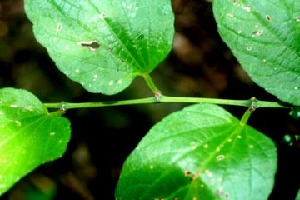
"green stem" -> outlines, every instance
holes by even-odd
[[[242,126],[246,125],[248,120],[250,116],[253,111],[254,110],[248,109],[247,110],[243,115],[241,120],[240,121],[240,122]]]
[[[257,103],[257,107],[273,108],[291,108],[287,106],[285,106],[277,102],[262,101],[258,101]]]
[[[153,103],[157,102],[156,98],[154,97],[150,97],[148,98],[137,99],[129,100],[116,101],[98,102],[89,102],[77,103],[63,102],[63,105],[65,105],[65,109],[80,108],[87,108],[106,107],[114,106],[131,105],[142,104]],[[62,107],[62,103],[44,103],[44,107],[45,106],[49,108],[60,108]]]
[[[251,104],[245,113],[244,113],[240,122],[242,126],[245,126],[246,125],[249,118],[252,112],[253,112],[257,109],[258,105],[257,104],[258,102],[256,98],[254,97],[253,96],[250,100]]]
[[[155,84],[154,83],[151,77],[148,73],[144,73],[146,74],[141,74],[141,75],[144,79],[146,82],[148,86],[154,94],[158,93],[159,91]]]
[[[77,108],[89,108],[102,107],[117,106],[130,105],[143,104],[156,103],[158,102],[156,97],[150,97],[146,98],[129,100],[116,101],[100,102],[95,102],[73,103],[64,102],[56,103],[44,103],[44,107],[45,106],[49,108],[70,109]],[[210,103],[222,105],[227,105],[247,107],[249,108],[252,104],[252,100],[236,100],[224,99],[193,97],[173,97],[161,96],[160,100],[158,101],[161,103]],[[261,101],[257,101],[257,108],[267,107],[270,108],[270,107],[275,108],[275,107],[280,108],[289,108],[276,102]]]

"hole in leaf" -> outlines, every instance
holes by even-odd
[[[97,42],[99,41],[94,40],[93,41],[89,41],[77,42],[77,45],[84,47],[90,48],[88,49],[91,51],[96,51],[96,48],[97,50],[100,46],[101,45]]]

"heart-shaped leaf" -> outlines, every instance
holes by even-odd
[[[80,83],[90,92],[99,92],[110,95],[121,91],[128,87],[132,81],[136,76],[150,73],[167,55],[171,49],[172,45],[173,29],[173,15],[170,1],[153,0],[149,1],[137,0],[105,0],[97,1],[75,0],[71,1],[63,0],[25,0],[25,6],[26,12],[33,25],[33,30],[38,41],[47,48],[49,54],[56,63],[59,69],[71,79]]]
[[[154,126],[138,145],[126,161],[123,167],[116,191],[116,196],[118,200],[125,200],[164,199],[168,200],[181,199],[230,199],[259,200],[266,199],[271,191],[273,186],[277,162],[276,148],[272,140],[254,129],[242,123],[219,106],[208,104],[199,104],[184,108],[182,111],[173,113]]]
[[[69,121],[55,113],[48,113],[48,111],[38,99],[30,93],[23,90],[11,88],[5,88],[0,90],[0,195],[5,192],[15,183],[21,178],[41,164],[58,158],[65,152],[70,136],[71,129]]]
[[[263,87],[269,92],[276,96],[281,100],[296,105],[300,105],[300,12],[300,0],[294,0],[213,0],[213,7],[214,15],[218,25],[218,29],[221,36],[233,52],[243,67],[256,83]]]

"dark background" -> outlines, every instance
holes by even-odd
[[[178,110],[188,104],[162,104],[140,105],[91,109],[83,109],[69,110],[65,115],[72,122],[72,138],[69,144],[67,152],[59,159],[41,166],[25,177],[4,195],[0,199],[20,200],[25,199],[42,199],[43,196],[54,195],[53,199],[72,199],[77,200],[108,199],[114,199],[114,191],[123,162],[141,139],[153,125],[169,113]],[[176,31],[174,36],[173,49],[167,57],[153,72],[152,76],[156,84],[165,95],[174,96],[208,97],[234,99],[249,99],[254,96],[261,100],[277,101],[277,99],[256,85],[241,68],[218,34],[212,13],[211,2],[202,0],[172,0],[172,5],[175,17],[174,26]],[[152,95],[146,85],[141,79],[137,78],[129,88],[115,96],[106,96],[99,94],[88,93],[78,84],[71,81],[57,69],[44,48],[39,45],[32,34],[31,25],[24,12],[23,2],[19,0],[0,0],[0,87],[11,87],[22,88],[32,92],[43,102],[57,102],[66,101],[79,102],[117,100],[147,97]],[[295,135],[300,135],[300,128],[299,121],[292,119],[289,115],[290,109],[262,109],[257,110],[250,119],[249,124],[273,139],[278,148],[278,170],[273,191],[269,199],[275,199],[294,200],[300,186],[299,141],[295,141]],[[226,106],[225,108],[238,118],[243,114],[245,108]],[[291,136],[293,142],[283,142],[283,137],[287,135]]]

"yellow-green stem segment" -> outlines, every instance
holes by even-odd
[[[73,103],[69,102],[49,103],[44,103],[44,106],[48,108],[68,109],[81,108],[91,108],[104,107],[115,106],[134,105],[138,104],[161,103],[209,103],[223,105],[239,106],[246,107],[250,108],[253,102],[252,100],[239,100],[221,99],[213,98],[191,97],[175,97],[161,96],[158,102],[157,97],[152,97],[137,99],[117,101],[97,102],[93,102]],[[257,108],[289,108],[289,107],[282,105],[277,102],[256,101]]]

